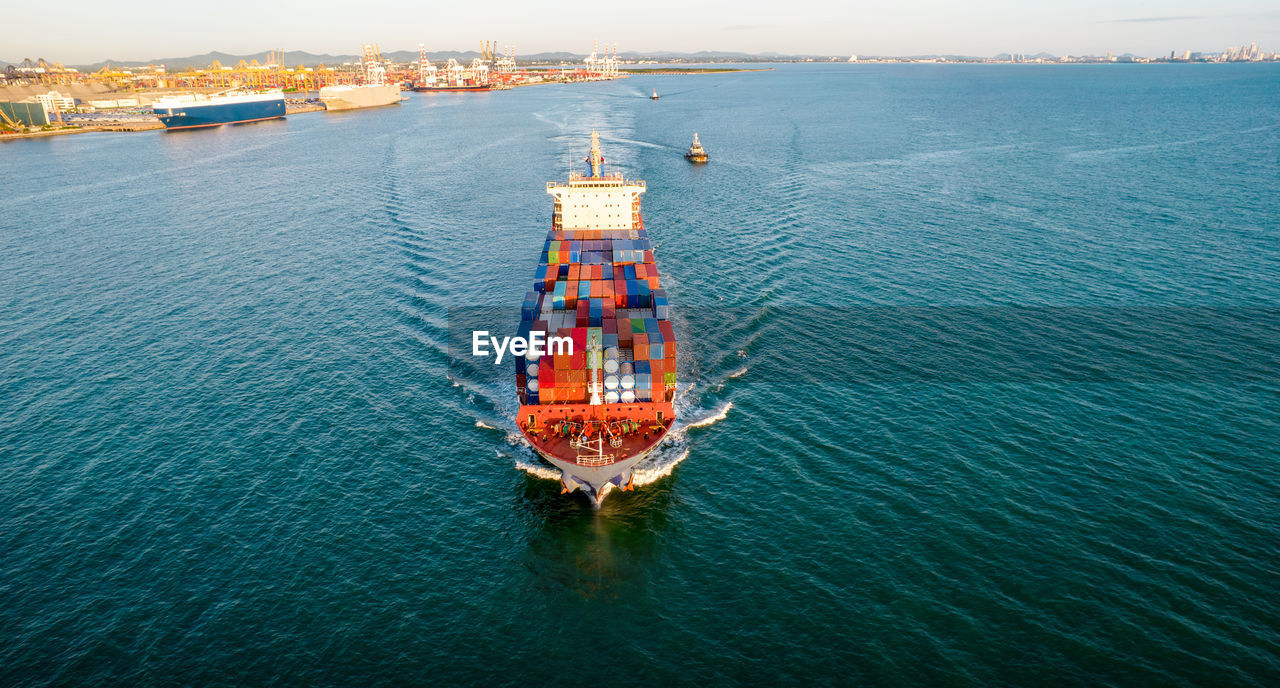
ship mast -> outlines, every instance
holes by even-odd
[[[588,158],[590,169],[590,176],[594,178],[600,178],[603,174],[603,158],[600,149],[598,134],[594,129],[591,134],[591,146]]]

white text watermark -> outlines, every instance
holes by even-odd
[[[568,337],[547,336],[543,331],[532,331],[528,337],[504,337],[500,340],[491,336],[487,330],[474,330],[472,334],[472,356],[490,356],[490,346],[496,354],[494,365],[500,364],[507,353],[513,356],[538,355],[573,354],[573,340]]]

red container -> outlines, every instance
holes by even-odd
[[[604,290],[603,288],[604,282],[599,280],[592,280],[590,283],[590,298],[602,298],[604,295]]]
[[[539,376],[538,376],[540,387],[555,387],[554,374],[555,368],[552,356],[544,356],[539,359]]]
[[[589,324],[589,301],[585,300],[578,300],[576,307],[576,325],[579,327],[587,327]]]
[[[602,330],[603,334],[617,334],[617,321],[611,311],[611,303],[605,302],[605,314],[602,323]]]
[[[673,327],[670,321],[666,320],[661,320],[659,323],[659,330],[664,341],[674,343],[676,339]]]
[[[567,283],[565,298],[565,305],[567,309],[571,309],[576,308],[577,302],[578,282],[570,279]]]

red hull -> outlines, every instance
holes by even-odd
[[[521,405],[519,413],[519,426],[527,441],[542,452],[569,463],[577,462],[578,450],[570,446],[570,437],[554,435],[556,426],[563,421],[583,425],[591,425],[596,429],[605,424],[616,424],[626,421],[635,421],[639,426],[635,431],[619,432],[623,444],[619,447],[604,446],[608,460],[599,466],[619,462],[652,450],[670,429],[674,416],[673,405],[668,402],[638,402],[631,404],[587,405],[581,404]]]

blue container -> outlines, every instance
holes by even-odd
[[[653,310],[655,317],[659,320],[669,320],[669,307],[666,305],[661,305],[655,303]]]
[[[652,389],[648,386],[641,388],[637,381],[637,387],[634,391],[638,400],[643,402],[652,401]]]
[[[522,321],[518,326],[516,336],[527,340],[532,329],[533,323],[528,321]],[[524,356],[513,356],[517,368],[517,372],[521,373],[525,372],[525,360]]]
[[[565,309],[565,303],[567,286],[567,282],[563,281],[557,282],[553,291],[552,303],[553,309],[561,310]]]
[[[590,299],[590,281],[584,281],[578,281],[578,290],[577,299]]]
[[[540,298],[538,292],[534,291],[528,291],[522,305],[522,322],[531,322],[537,319],[537,316],[540,311]]]
[[[630,283],[636,281],[636,274],[634,265],[625,265],[624,268],[625,279],[628,281],[629,285],[628,291],[631,291],[630,287]]]
[[[604,346],[606,348],[617,348],[619,344],[617,334],[603,334]]]
[[[643,375],[648,377],[651,373],[651,367],[649,361],[645,360],[646,361],[634,361],[634,371],[637,376]]]

